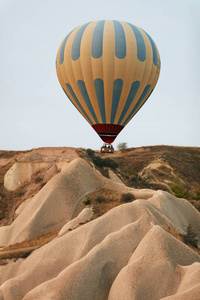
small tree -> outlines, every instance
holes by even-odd
[[[125,142],[121,143],[120,142],[117,146],[117,149],[120,151],[125,151],[123,150],[127,149],[127,143]]]

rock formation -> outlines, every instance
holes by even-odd
[[[52,241],[31,253],[27,258],[9,262],[5,265],[0,266],[0,300],[7,300],[46,300],[50,299],[63,300],[67,299],[72,300],[154,300],[159,299],[174,300],[199,299],[200,291],[200,256],[185,244],[164,230],[164,226],[182,234],[186,234],[189,223],[200,239],[200,213],[186,200],[177,198],[167,192],[144,189],[140,190],[130,188],[121,183],[114,182],[106,178],[80,158],[76,158],[65,167],[62,172],[54,176],[25,206],[11,225],[0,227],[0,245],[5,246],[33,238],[35,236],[60,228],[59,234]],[[92,206],[85,207],[83,200],[86,195],[102,187],[123,193],[132,193],[136,199],[132,202],[119,205],[98,218],[93,219]]]

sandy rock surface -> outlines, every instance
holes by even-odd
[[[11,225],[2,227],[0,227],[0,245],[4,246],[32,238],[36,235],[45,233],[63,226],[67,221],[71,220],[72,216],[80,201],[86,194],[100,187],[102,183],[102,177],[99,172],[89,166],[84,160],[77,158],[70,163],[62,172],[54,176],[33,198]]]
[[[9,169],[5,175],[4,181],[4,185],[6,189],[10,191],[14,191],[26,182],[30,182],[32,176],[36,173],[42,170],[46,170],[47,173],[52,172],[52,170],[56,168],[56,170],[62,169],[68,163],[74,159],[79,157],[79,156],[75,148],[70,147],[50,148],[41,148],[33,149],[32,151],[22,155],[15,159],[16,163]],[[0,161],[0,165],[4,163],[4,160]]]
[[[53,163],[43,162],[17,162],[11,167],[5,175],[4,180],[4,185],[7,190],[12,191],[16,190],[18,188],[23,184],[28,181],[29,182],[30,181],[33,174],[43,169],[48,169],[52,164]]]
[[[88,208],[84,208],[77,217],[73,219],[63,226],[59,232],[59,234],[57,235],[61,236],[68,232],[69,231],[74,229],[78,227],[78,226],[90,221],[93,215],[92,207],[86,207]]]
[[[63,169],[61,173],[53,177],[30,201],[10,226],[0,228],[0,245],[6,245],[29,238],[56,228],[62,227],[60,234],[49,243],[36,250],[25,259],[21,259],[0,267],[0,300],[29,300],[33,299],[80,300],[154,300],[158,299],[181,300],[198,300],[200,293],[200,256],[190,248],[164,230],[161,226],[164,225],[185,234],[189,223],[200,238],[200,214],[187,200],[177,198],[164,191],[138,190],[129,188],[122,184],[114,182],[104,177],[84,161],[79,158],[74,160]],[[137,200],[115,207],[97,219],[89,221],[93,213],[89,207],[84,208],[77,217],[71,218],[84,196],[101,187],[120,191],[133,193]],[[85,224],[77,227],[80,223],[90,221]]]

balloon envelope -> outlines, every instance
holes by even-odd
[[[160,69],[160,57],[156,45],[150,36],[143,30],[129,23],[119,21],[104,20],[100,21],[95,21],[79,26],[69,33],[63,40],[58,50],[56,62],[57,75],[62,88],[73,104],[99,135],[104,142],[111,144],[119,133],[139,110],[146,101],[152,92],[158,80]]]

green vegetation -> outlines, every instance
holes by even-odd
[[[121,198],[121,202],[125,203],[132,202],[134,199],[135,201],[135,196],[134,195],[130,193],[125,193],[127,194],[122,194]]]
[[[20,190],[16,193],[18,197],[19,195],[20,197],[24,195],[25,195],[25,191],[21,190]]]
[[[136,183],[140,182],[145,183],[149,180],[145,177],[146,178],[144,178],[136,173],[135,174],[130,177],[132,178],[130,178],[132,182],[138,182]]]
[[[98,156],[94,156],[92,160],[94,164],[98,167],[104,167],[104,162],[102,158]]]
[[[3,208],[0,208],[0,220],[4,218],[4,213]]]
[[[100,203],[105,203],[107,201],[105,197],[103,196],[98,196],[96,199],[97,202]]]
[[[117,149],[120,151],[125,151],[123,150],[127,149],[127,143],[125,142],[121,143],[120,142],[117,146]]]
[[[149,176],[145,176],[143,177],[141,176],[131,168],[130,169],[124,170],[121,174],[123,179],[125,179],[126,184],[131,187],[148,188],[148,187],[151,188],[150,181],[151,181],[151,177]]]
[[[199,189],[194,191],[192,193],[187,189],[184,186],[181,180],[178,176],[176,176],[173,181],[173,184],[170,185],[171,189],[174,193],[176,197],[181,198],[193,200],[197,200],[196,201],[200,200],[200,191]]]
[[[197,248],[198,246],[198,238],[196,233],[194,232],[192,227],[190,223],[187,228],[187,234],[183,236],[184,243],[191,245]]]
[[[88,199],[82,202],[86,205],[86,206],[91,204],[91,202],[90,198],[86,198]]]
[[[114,169],[118,168],[118,163],[113,160],[109,158],[105,158],[104,161],[104,166],[106,167],[110,167],[108,168]]]
[[[35,181],[36,184],[41,182],[43,179],[41,176],[37,176],[39,177],[36,177],[34,181]]]
[[[87,150],[86,148],[86,152],[88,156],[88,157],[93,158],[95,155],[95,153],[92,149],[88,148]]]
[[[195,193],[194,200],[195,200],[199,201],[200,199],[200,190],[196,190]]]
[[[86,151],[87,155],[92,161],[95,165],[96,166],[102,168],[106,167],[109,168],[114,169],[118,168],[118,163],[117,163],[113,160],[109,158],[102,159],[101,157],[96,155],[94,151],[88,148]]]
[[[98,167],[107,167],[112,169],[116,169],[118,167],[118,163],[117,163],[113,160],[109,158],[102,159],[100,156],[94,156],[92,160],[94,164]]]
[[[173,184],[171,184],[171,188],[174,193],[176,197],[180,198],[184,198],[187,199],[191,198],[191,195],[190,195],[188,190],[184,188],[184,186],[182,182],[178,176],[176,176],[173,181]]]
[[[186,244],[197,253],[200,254],[200,249],[198,247],[198,243],[197,234],[193,232],[193,230],[191,224],[189,224],[187,228],[187,234],[185,235],[180,234],[178,231],[171,229],[173,228],[168,227],[165,225],[161,225],[161,227],[173,236],[182,242]]]

